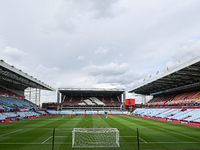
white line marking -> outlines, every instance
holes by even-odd
[[[145,143],[147,144],[162,143],[164,144],[167,143],[165,144],[170,143],[168,144],[172,143],[170,144],[179,143],[183,143],[194,144],[196,144],[194,143],[199,144],[199,142],[147,142],[149,143]],[[41,145],[42,143],[0,143],[0,145],[6,145],[13,144],[14,146],[14,144],[18,145],[22,144],[31,145],[38,144],[36,145]],[[55,142],[54,144],[61,144],[66,145],[70,144],[70,145],[73,143],[69,142],[63,142],[65,143],[61,142]],[[138,143],[136,142],[120,142],[121,144],[124,143],[122,144],[127,143]],[[51,145],[53,143],[50,142],[48,142],[46,143],[43,144],[49,145],[47,144]]]
[[[136,136],[119,136],[122,137],[138,137]],[[148,143],[146,141],[139,137],[139,139],[146,143]]]
[[[51,136],[44,141],[41,143],[43,144],[51,138],[53,136]]]
[[[200,141],[199,139],[195,138],[185,135],[175,132],[161,128],[158,128],[172,133],[179,135],[189,138],[199,141]]]
[[[119,136],[122,137],[138,137],[136,136]]]
[[[42,145],[41,141],[40,143],[0,143],[1,146],[2,144],[5,145],[13,144],[14,146],[14,144],[18,145],[22,144],[23,146],[23,144],[28,145],[37,145],[35,144],[40,145]],[[66,144],[64,145],[69,144],[71,145],[73,143],[69,142],[64,142],[66,143],[60,142],[56,142],[53,144],[60,144],[58,145],[62,144]],[[47,145],[49,144],[52,145],[52,142],[45,142],[47,143],[42,143]]]
[[[3,136],[16,132],[20,131],[20,130],[24,130],[23,129],[19,129],[19,130],[16,130],[2,135],[0,135],[0,137]]]
[[[148,143],[146,141],[139,137],[139,140],[140,138],[143,142]]]
[[[147,142],[150,143],[173,143],[171,144],[176,143],[192,143],[190,144],[194,143],[198,143],[199,145],[199,142]]]

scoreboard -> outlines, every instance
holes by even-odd
[[[125,104],[128,105],[129,105],[129,100],[130,100],[131,105],[135,105],[135,99],[127,99],[126,100]]]

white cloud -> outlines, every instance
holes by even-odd
[[[7,46],[1,50],[1,55],[2,59],[13,64],[18,63],[24,59],[24,58],[28,56],[29,55],[25,52],[14,47]]]
[[[85,56],[83,55],[79,56],[78,56],[77,60],[84,60],[85,58]]]
[[[200,11],[200,2],[195,0],[190,1],[186,0],[178,1],[170,0],[166,1],[154,0],[149,1],[143,0],[138,1],[126,0],[72,0],[40,1],[30,0],[26,2],[21,0],[16,1],[18,2],[13,1],[11,6],[9,1],[2,1],[0,7],[0,29],[5,29],[0,31],[0,58],[46,83],[56,88],[61,87],[121,87],[129,90],[142,83],[144,78],[154,77],[157,71],[161,73],[166,70],[167,65],[171,70],[171,68],[191,59],[192,59],[200,54],[199,44],[200,30],[199,31],[200,21],[199,17]]]
[[[42,79],[45,81],[46,79],[46,83],[49,79],[49,81],[53,79],[54,78],[55,78],[59,75],[60,71],[60,69],[55,67],[51,68],[44,67],[43,65],[39,65],[34,69],[34,73],[36,77],[37,75],[37,78]]]
[[[56,31],[57,29],[56,30],[56,25],[53,23],[47,23],[40,25],[40,31],[43,33],[47,34],[51,34],[51,33]]]
[[[83,68],[83,70],[88,72],[89,75],[112,75],[123,74],[125,70],[126,71],[130,69],[130,65],[125,63],[124,63],[120,65],[119,65],[116,63],[111,63],[106,65],[100,66],[99,66],[91,64],[88,66]]]
[[[1,50],[4,46],[5,48],[4,39],[1,35],[0,37],[0,48]]]
[[[179,61],[183,62],[193,59],[191,58],[199,57],[200,55],[200,40],[194,39],[190,39],[192,40],[189,40],[185,42],[181,43],[177,51],[175,51],[174,55],[172,57],[174,61]]]
[[[96,79],[97,83],[100,84],[108,84],[112,85],[115,84],[115,86],[125,87],[126,84],[131,84],[135,79],[139,79],[142,77],[138,74],[133,72],[131,69],[129,64],[124,63],[120,65],[116,63],[112,63],[108,64],[101,66],[94,65],[92,64],[88,66],[83,68],[83,71],[87,73],[90,76]]]
[[[119,57],[123,57],[123,53],[121,53],[120,52]]]
[[[194,39],[192,39],[181,43],[177,49],[173,52],[171,57],[172,59],[168,61],[163,69],[163,72],[166,72],[168,67],[169,70],[171,70],[197,57],[200,57],[200,40]]]
[[[96,51],[95,49],[95,54],[99,54],[103,53],[104,54],[108,52],[109,50],[109,48],[103,47],[99,47]]]

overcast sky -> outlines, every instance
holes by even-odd
[[[158,76],[174,67],[197,57],[200,55],[200,0],[0,0],[0,58],[9,64],[38,79],[56,89],[59,88],[114,88],[130,90],[146,81]],[[52,92],[42,91],[42,102],[47,101],[56,101],[56,92]],[[132,98],[133,95],[127,94],[128,98]],[[140,98],[135,98],[139,102]]]

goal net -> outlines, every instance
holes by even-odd
[[[120,147],[119,142],[119,130],[118,132],[117,128],[74,128],[72,132],[72,147]]]

